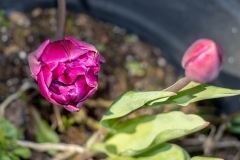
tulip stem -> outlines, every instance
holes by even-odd
[[[66,0],[58,0],[57,16],[57,28],[55,34],[55,38],[53,39],[58,40],[64,39],[63,38],[64,28],[65,24],[66,12]]]
[[[190,83],[191,81],[189,78],[185,77],[170,87],[165,91],[169,91],[174,92],[176,93]]]

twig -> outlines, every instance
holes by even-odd
[[[210,156],[215,145],[214,137],[216,132],[216,127],[213,125],[211,125],[211,130],[209,135],[206,139],[203,144],[204,151],[204,155],[206,156]]]
[[[64,129],[64,127],[61,117],[59,106],[55,105],[53,105],[53,107],[56,119],[57,123],[57,125],[60,131],[63,131]]]
[[[170,87],[165,91],[168,91],[175,92],[175,93],[182,89],[183,88],[191,82],[191,80],[186,77],[185,77]]]
[[[67,151],[72,152],[81,153],[81,154],[87,151],[87,150],[82,147],[78,145],[72,144],[56,143],[38,143],[22,140],[18,140],[17,143],[17,145],[24,147],[26,147],[34,150],[40,152],[44,152],[50,150]]]
[[[53,160],[63,160],[70,159],[70,157],[74,155],[76,152],[64,151],[66,152],[57,153],[59,154],[54,155]]]
[[[239,160],[240,158],[240,152],[239,150],[235,156],[234,156],[233,160]]]
[[[5,108],[13,101],[17,99],[21,96],[22,93],[31,88],[38,89],[38,86],[34,83],[28,82],[30,81],[25,81],[18,90],[18,91],[12,94],[5,99],[0,105],[0,116],[4,116]]]
[[[240,149],[240,142],[238,141],[225,141],[221,142],[218,142],[216,145],[217,148],[221,148],[236,147],[238,149]]]
[[[66,13],[66,1],[64,0],[58,0],[57,18],[57,28],[55,34],[55,38],[53,39],[57,40],[61,40],[63,37],[65,23]]]
[[[223,142],[219,142],[215,143],[215,144],[214,148],[217,149],[221,149],[234,147],[238,149],[240,149],[240,142],[238,141],[221,141]],[[183,148],[185,149],[189,152],[194,152],[201,151],[205,148],[201,145],[196,145],[192,146],[188,146]],[[201,143],[200,141],[199,143]]]
[[[228,122],[224,122],[226,123],[221,124],[218,129],[214,137],[214,141],[217,142],[221,139],[223,134],[226,129],[227,125]]]

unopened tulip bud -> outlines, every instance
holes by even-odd
[[[38,83],[41,94],[51,103],[64,106],[67,110],[72,111],[78,111],[82,105],[96,90],[98,86],[98,72],[100,69],[100,63],[105,62],[104,57],[99,54],[95,47],[91,45],[68,36],[65,36],[63,40],[52,42],[47,40],[35,51],[28,55],[28,60],[30,65],[30,69],[33,77]]]
[[[219,74],[223,61],[223,54],[221,48],[213,41],[209,39],[199,39],[189,47],[187,51],[185,53],[182,60],[182,65],[185,70],[185,74],[187,78],[193,81],[200,83],[206,83],[211,81],[215,79]]]

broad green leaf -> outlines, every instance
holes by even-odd
[[[16,145],[17,135],[18,137],[17,129],[6,119],[0,116],[0,145],[2,150],[4,149],[8,150],[9,149],[15,145]]]
[[[17,130],[8,120],[0,116],[0,130],[2,135],[4,133],[6,137],[13,139],[17,139],[17,134],[18,136]]]
[[[50,126],[46,121],[42,119],[37,111],[37,110],[32,107],[31,110],[32,113],[35,121],[36,123],[37,130],[36,137],[37,141],[41,143],[48,142],[57,143],[59,142],[59,138],[57,133],[53,130],[52,130]],[[47,152],[51,155],[53,155],[58,151],[54,150],[50,150]]]
[[[215,158],[207,157],[203,157],[195,156],[197,157],[193,157],[189,160],[224,160],[221,158]]]
[[[37,131],[36,135],[37,137],[37,141],[42,143],[46,142],[50,142],[57,143],[59,142],[59,139],[57,133],[52,130],[47,122],[41,119],[42,120],[38,122],[37,125]]]
[[[224,88],[213,86],[212,86],[205,84],[201,84],[193,82],[192,82],[178,92],[177,91],[177,95],[171,97],[166,101],[162,102],[158,101],[159,100],[150,101],[152,102],[148,105],[152,105],[154,103],[160,102],[159,104],[167,104],[174,103],[180,105],[185,106],[191,103],[202,100],[206,99],[210,99],[224,97],[239,95],[240,95],[240,90],[235,90]]]
[[[59,142],[59,138],[56,132],[53,130],[51,128],[47,122],[41,118],[39,114],[36,109],[32,108],[31,107],[31,111],[33,115],[33,117],[36,123],[37,131],[36,135],[37,141],[41,143],[48,142],[58,143]]]
[[[0,159],[3,160],[11,160],[11,158],[7,155],[3,153],[0,153]]]
[[[151,152],[146,153],[141,155],[142,156],[134,157],[129,157],[123,156],[111,157],[107,159],[109,160],[144,160],[188,160],[190,159],[188,154],[187,154],[185,150],[184,150],[180,147],[174,144],[163,144],[159,146],[157,146],[159,147]]]
[[[8,152],[8,156],[9,156],[11,160],[20,160],[20,157],[19,157],[11,152]]]
[[[204,121],[200,116],[190,114],[188,115],[178,111],[173,111],[175,112],[164,113],[156,115],[146,115],[125,121],[115,126],[117,133],[113,135],[113,136],[106,140],[107,148],[109,151],[115,154],[133,154],[138,151],[146,148],[150,146],[154,142],[162,143],[167,141],[173,139],[192,133],[201,129],[208,125],[209,123]]]
[[[175,95],[175,93],[167,91],[159,91],[145,92],[133,91],[129,91],[118,97],[113,103],[103,117],[101,122],[104,127],[109,128],[118,120],[116,119],[126,115],[135,110],[141,107],[149,102],[154,100],[157,99],[160,101],[165,101],[171,96]]]
[[[31,155],[31,153],[29,149],[24,147],[19,147],[15,149],[14,148],[13,153],[19,156],[20,157],[25,158],[23,159],[28,159]]]

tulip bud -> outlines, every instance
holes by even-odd
[[[221,48],[213,41],[209,39],[200,39],[198,40],[192,44],[185,53],[182,60],[182,65],[185,70],[185,73],[186,77],[193,81],[201,83],[206,83],[211,81],[215,79],[218,75],[223,62],[223,54]]]
[[[95,47],[91,45],[68,36],[65,36],[63,40],[52,42],[48,39],[35,51],[29,54],[28,59],[32,76],[38,83],[41,94],[50,102],[54,104],[61,105],[65,108],[70,111],[78,111],[82,105],[96,90],[98,86],[98,72],[100,69],[100,63],[106,62],[105,61],[104,57],[99,54]]]

